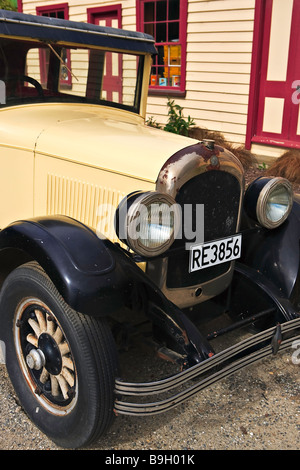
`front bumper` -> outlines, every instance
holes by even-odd
[[[256,334],[222,351],[192,367],[168,378],[153,382],[145,383],[131,383],[116,379],[115,390],[117,397],[115,404],[115,414],[120,414],[138,416],[152,415],[165,412],[187,400],[203,389],[255,362],[268,356],[292,347],[294,342],[300,339],[300,317],[299,317]],[[151,395],[162,395],[158,401],[142,403],[143,398]],[[138,397],[142,399],[137,403],[124,400],[124,397]],[[184,386],[186,387],[171,395],[166,397],[170,392]]]

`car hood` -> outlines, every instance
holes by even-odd
[[[6,136],[9,140],[18,135],[18,142],[20,147],[33,150],[38,154],[45,155],[115,172],[151,182],[155,182],[161,168],[167,159],[176,152],[194,142],[192,139],[163,131],[145,125],[141,117],[125,111],[101,106],[74,104],[51,104],[30,105],[11,108],[5,108],[4,121],[10,131]]]

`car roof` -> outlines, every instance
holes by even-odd
[[[71,21],[43,16],[39,16],[4,10],[0,10],[0,36],[10,36],[52,42],[96,46],[114,49],[145,53],[156,54],[153,36],[143,33],[95,25],[88,23]]]

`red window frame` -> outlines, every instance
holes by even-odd
[[[154,37],[158,51],[158,56],[154,59],[149,89],[149,94],[161,94],[166,95],[184,96],[186,84],[186,53],[187,31],[187,0],[179,0],[179,18],[171,16],[171,9],[172,0],[137,0],[136,6],[137,20],[137,27],[139,31],[151,34]],[[166,4],[166,16],[159,18],[159,8]],[[151,7],[153,7],[152,14],[152,18],[145,18]],[[172,38],[172,34],[174,34],[178,31],[178,38]]]
[[[68,3],[61,3],[61,4],[42,6],[36,7],[36,14],[39,16],[49,16],[59,18],[58,13],[63,13],[63,19],[69,20],[69,7]],[[46,73],[47,67],[47,61],[45,51],[40,51],[40,58],[41,78],[42,84],[46,83],[47,79]],[[63,88],[72,88],[72,77],[69,72],[67,79],[60,79],[60,86]],[[67,50],[66,59],[68,67],[71,69],[71,61],[70,52],[71,51]]]

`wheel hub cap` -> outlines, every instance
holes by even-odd
[[[26,357],[26,362],[29,368],[31,369],[40,370],[45,364],[45,357],[43,353],[40,349],[34,349],[30,351],[30,352]]]
[[[62,357],[58,346],[56,342],[51,335],[47,334],[48,333],[44,333],[39,336],[38,343],[39,348],[37,351],[41,351],[45,358],[45,367],[48,372],[53,375],[57,375],[61,372],[62,368]]]

